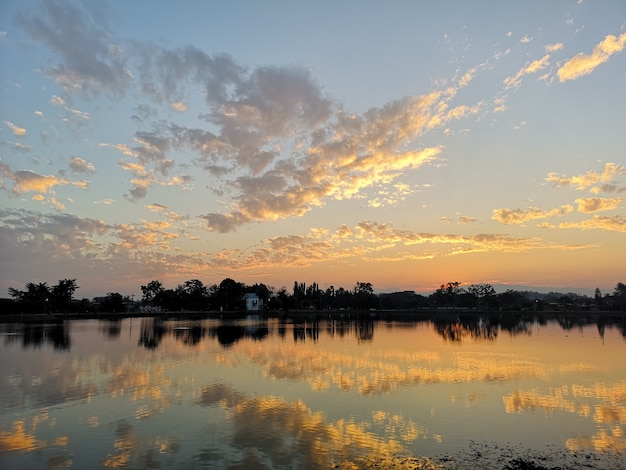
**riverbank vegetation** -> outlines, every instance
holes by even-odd
[[[284,287],[276,289],[261,283],[249,285],[227,278],[218,284],[208,285],[197,279],[188,280],[173,289],[166,289],[159,280],[153,280],[140,287],[142,294],[141,300],[112,291],[105,296],[79,300],[74,297],[79,288],[76,279],[64,279],[51,286],[46,283],[27,283],[24,290],[9,288],[8,293],[11,299],[2,299],[1,311],[7,314],[30,313],[98,313],[104,312],[121,313],[133,312],[152,313],[168,312],[245,311],[248,307],[243,297],[250,293],[256,300],[254,310],[290,311],[299,310],[327,311],[332,310],[344,311],[401,310],[406,311],[429,310],[530,311],[626,311],[626,284],[619,282],[612,292],[603,294],[597,287],[593,297],[571,293],[552,292],[545,294],[529,291],[507,290],[498,294],[492,285],[485,283],[463,286],[458,282],[450,282],[443,284],[428,296],[409,291],[376,294],[372,283],[359,281],[351,288],[329,286],[322,290],[316,281],[308,285],[302,282],[295,282],[291,291]]]

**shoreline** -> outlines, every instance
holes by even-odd
[[[58,323],[68,320],[101,320],[116,321],[128,318],[152,318],[165,321],[184,320],[242,320],[252,317],[260,317],[264,319],[304,319],[313,321],[370,319],[372,321],[415,320],[427,320],[435,318],[445,320],[452,320],[460,318],[487,317],[497,319],[517,319],[529,321],[563,318],[595,320],[626,320],[626,311],[560,311],[556,310],[532,311],[485,311],[454,309],[425,309],[423,310],[382,310],[368,311],[346,310],[319,311],[311,310],[268,311],[226,311],[154,312],[127,312],[43,313],[22,313],[0,314],[0,323]]]

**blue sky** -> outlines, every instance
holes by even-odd
[[[626,9],[625,2],[495,2],[479,6],[466,2],[223,2],[1,2],[0,8],[0,102],[0,289],[76,277],[83,297],[115,291],[129,295],[154,278],[170,287],[194,277],[210,285],[228,277],[247,283],[263,282],[278,288],[295,280],[350,288],[357,282],[371,282],[377,290],[430,290],[448,281],[544,287],[609,290],[624,280],[626,172],[624,136]]]

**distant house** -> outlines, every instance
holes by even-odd
[[[259,298],[256,293],[247,293],[241,298],[245,302],[246,310],[249,311],[257,311],[262,310],[263,303],[262,299]]]
[[[147,304],[141,304],[138,310],[142,313],[161,313],[163,309],[159,306],[155,306]]]

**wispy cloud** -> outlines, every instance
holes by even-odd
[[[564,205],[547,211],[536,207],[532,207],[525,210],[519,209],[510,209],[504,208],[498,209],[494,209],[492,215],[492,220],[508,225],[513,224],[523,224],[531,220],[548,218],[558,216],[562,216],[571,212],[575,209],[570,205]]]
[[[619,37],[613,35],[609,35],[595,47],[590,55],[580,53],[568,61],[558,69],[557,74],[560,82],[564,82],[570,80],[574,80],[591,73],[600,65],[608,61],[611,56],[622,51],[626,43],[626,33],[622,33]]]
[[[9,121],[3,121],[4,124],[11,129],[11,130],[16,137],[21,137],[25,136],[27,132],[26,129],[18,126]]]
[[[549,173],[545,180],[557,187],[573,186],[578,190],[585,190],[592,187],[589,191],[597,193],[599,186],[591,187],[602,183],[610,183],[616,176],[626,174],[626,170],[622,165],[610,162],[606,163],[602,172],[589,171],[583,174],[571,176],[560,175],[554,172]]]
[[[535,60],[531,62],[527,65],[518,71],[516,75],[505,78],[503,81],[505,85],[505,89],[515,88],[520,86],[521,82],[521,78],[525,75],[533,74],[547,67],[549,64],[550,55],[546,53],[541,59]]]
[[[557,52],[555,51],[562,50],[564,46],[563,43],[554,43],[552,44],[551,44],[544,46],[545,51],[548,53]]]
[[[568,222],[559,224],[559,228],[568,229],[575,228],[585,230],[596,229],[626,233],[626,218],[620,216],[608,217],[596,215],[592,219],[588,219],[580,222]]]

